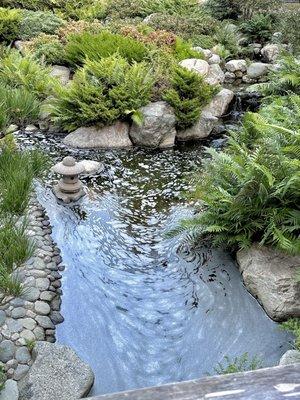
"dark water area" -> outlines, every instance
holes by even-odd
[[[183,218],[192,214],[192,207],[182,193],[191,190],[193,174],[200,168],[204,149],[198,144],[162,151],[139,150],[121,151],[82,151],[66,149],[60,142],[60,138],[45,138],[41,133],[30,137],[20,133],[19,139],[24,147],[42,147],[52,158],[54,163],[66,155],[72,155],[79,159],[93,159],[103,162],[104,168],[100,174],[83,179],[88,193],[75,207],[57,204],[50,187],[55,177],[49,174],[49,185],[37,185],[39,199],[47,210],[53,229],[53,237],[61,250],[66,269],[63,273],[62,313],[66,321],[57,326],[57,341],[70,346],[93,368],[96,378],[92,394],[101,394],[197,378],[213,372],[217,362],[222,361],[225,355],[234,356],[247,352],[252,356],[257,355],[262,358],[264,366],[275,365],[288,347],[289,335],[279,330],[278,325],[271,321],[257,302],[245,289],[235,263],[230,254],[220,249],[213,249],[200,242],[195,249],[177,238],[167,238],[165,233]]]

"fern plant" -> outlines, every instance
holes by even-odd
[[[31,56],[22,57],[17,51],[11,51],[8,55],[1,60],[0,67],[0,82],[7,86],[17,88],[23,87],[24,88],[41,99],[46,97],[50,94],[51,79],[49,75],[50,71],[49,69],[40,64]]]
[[[300,254],[300,212],[299,208],[300,190],[300,164],[299,160],[300,148],[300,135],[299,126],[300,114],[298,114],[298,126],[294,129],[285,128],[283,123],[271,123],[262,114],[251,118],[248,113],[245,131],[241,134],[248,140],[237,138],[237,134],[232,134],[226,151],[220,153],[212,149],[206,150],[210,158],[204,162],[203,169],[193,196],[199,203],[200,207],[199,212],[194,218],[182,221],[181,225],[174,230],[172,234],[186,231],[198,237],[211,235],[214,245],[225,245],[237,248],[246,248],[256,241],[263,245],[271,245],[292,254]],[[251,132],[255,133],[253,143],[249,139]]]
[[[281,326],[282,329],[292,333],[295,337],[294,346],[296,350],[300,350],[300,318],[292,318],[287,321],[282,323]]]
[[[214,372],[220,375],[235,373],[239,373],[241,372],[257,370],[257,369],[262,368],[262,362],[258,356],[250,357],[248,353],[245,353],[239,356],[232,358],[228,357],[230,356],[225,356],[223,362],[219,362],[215,368],[214,367]]]
[[[292,56],[293,55],[284,55],[279,61],[279,68],[269,74],[269,82],[253,85],[253,90],[257,90],[261,92],[264,96],[271,95],[285,95],[291,92],[293,93],[300,94],[300,59]]]

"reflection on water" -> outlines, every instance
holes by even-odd
[[[190,215],[192,211],[180,193],[191,186],[192,172],[201,167],[202,152],[200,146],[159,152],[145,151],[69,152],[58,143],[38,136],[33,141],[45,148],[54,158],[67,154],[73,154],[80,158],[98,159],[106,165],[102,175],[85,179],[89,194],[75,207],[58,205],[49,188],[38,186],[39,198],[46,208],[53,226],[53,236],[61,250],[67,268],[63,275],[63,294],[62,311],[66,321],[57,327],[57,338],[59,342],[71,345],[92,367],[96,376],[93,394],[100,394],[182,380],[197,378],[213,371],[214,366],[226,355],[239,355],[245,352],[261,355],[266,365],[275,364],[287,346],[287,334],[278,330],[278,326],[269,319],[258,304],[243,287],[240,275],[231,256],[221,250],[213,249],[200,244],[197,249],[192,249],[184,243],[180,244],[177,239],[166,239],[165,232],[184,216]],[[23,136],[23,145],[30,146],[32,141]]]

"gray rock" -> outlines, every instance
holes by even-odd
[[[38,131],[38,128],[34,125],[29,125],[25,127],[25,132],[28,133],[34,133]]]
[[[35,340],[35,336],[31,330],[26,329],[24,330],[20,333],[20,337],[24,339],[25,339],[25,343],[27,341],[33,341]]]
[[[261,53],[264,61],[268,63],[272,63],[276,61],[280,52],[280,47],[276,44],[268,44],[261,49]]]
[[[26,313],[26,309],[22,307],[18,307],[13,309],[11,314],[12,318],[15,318],[16,319],[24,317]]]
[[[177,139],[180,141],[196,140],[206,138],[212,132],[213,128],[217,125],[218,121],[218,118],[212,115],[211,113],[207,112],[202,112],[200,117],[197,123],[193,126],[184,130],[177,131]]]
[[[37,278],[36,281],[36,287],[42,291],[44,290],[46,291],[49,287],[50,283],[48,278]]]
[[[238,72],[236,71],[246,72],[247,68],[247,64],[245,60],[241,59],[237,60],[234,60],[228,61],[225,65],[226,70],[230,72]]]
[[[54,298],[56,294],[54,292],[50,291],[45,291],[41,293],[40,298],[41,300],[46,301],[50,301]]]
[[[13,380],[10,379],[5,382],[5,386],[3,390],[1,391],[0,396],[0,400],[18,400],[19,396],[19,392],[17,384],[17,382]]]
[[[155,148],[160,147],[167,137],[172,137],[173,139],[169,139],[170,145],[173,147],[176,133],[175,128],[176,119],[172,107],[162,100],[157,102],[151,103],[146,106],[141,108],[140,110],[143,115],[143,122],[141,126],[134,123],[133,124],[130,131],[130,137],[135,145]],[[164,144],[165,147],[166,142]]]
[[[70,79],[70,69],[64,66],[57,65],[53,65],[50,74],[50,76],[57,78],[62,84],[63,85],[67,85]]]
[[[234,73],[232,72],[226,71],[225,74],[225,81],[228,82],[233,82],[236,78]]]
[[[225,75],[220,66],[217,63],[215,64],[210,65],[209,71],[207,75],[204,80],[209,84],[211,85],[215,85],[222,84],[225,80]]]
[[[97,161],[89,160],[81,160],[83,161],[79,161],[78,164],[83,166],[85,170],[84,174],[94,174],[100,172],[102,169],[103,171],[103,164]]]
[[[219,64],[221,63],[221,59],[219,55],[215,54],[211,54],[213,55],[208,59],[208,62],[210,65],[215,64]]]
[[[44,330],[41,326],[36,326],[38,327],[34,328],[33,332],[37,341],[41,341],[45,339],[45,335]]]
[[[28,374],[19,384],[20,396],[20,400],[48,400],[52,399],[59,400],[73,400],[85,397],[89,392],[92,386],[94,379],[94,375],[90,367],[81,360],[73,350],[65,346],[43,342],[38,342],[33,351],[34,362]]]
[[[13,376],[14,376],[14,380],[18,381],[22,379],[26,375],[29,370],[29,366],[27,365],[19,364],[16,369]]]
[[[202,111],[207,112],[218,118],[224,115],[227,111],[230,104],[234,97],[234,92],[228,89],[222,89],[215,95],[211,101]]]
[[[247,74],[250,79],[256,79],[266,75],[268,73],[269,69],[269,64],[262,63],[258,62],[257,62],[249,65],[247,69]]]
[[[288,350],[281,358],[279,364],[280,365],[288,365],[293,364],[300,363],[300,351],[296,350]]]
[[[63,141],[66,145],[77,148],[124,148],[131,147],[132,143],[129,137],[129,126],[127,123],[118,121],[113,125],[100,128],[96,126],[88,127],[83,127],[79,128],[65,137]]]
[[[63,322],[64,321],[64,317],[57,311],[53,311],[52,313],[51,311],[50,317],[53,323],[56,325]]]
[[[23,327],[19,320],[16,320],[11,318],[7,318],[6,323],[10,332],[12,333],[21,332],[21,331]]]
[[[45,329],[54,329],[54,325],[49,317],[45,316],[40,316],[40,315],[36,317],[36,320],[41,327]]]
[[[23,346],[24,347],[18,347],[16,350],[15,357],[18,362],[24,364],[28,363],[31,359],[31,356],[27,347]]]
[[[5,311],[1,310],[0,311],[0,325],[1,327],[4,323],[6,319],[6,315]]]
[[[5,363],[14,358],[15,350],[15,346],[13,342],[9,340],[3,340],[0,344],[0,361]]]
[[[37,314],[44,315],[46,315],[50,313],[50,308],[49,304],[43,301],[36,301],[35,304],[34,308]]]
[[[26,288],[23,295],[24,299],[28,300],[29,301],[34,301],[38,299],[40,295],[40,290],[34,287],[28,287],[30,288]]]
[[[198,73],[203,76],[206,76],[209,72],[209,65],[207,61],[199,59],[185,59],[179,63],[179,65],[191,71],[197,72]]]
[[[29,329],[30,331],[34,331],[33,330],[36,326],[36,321],[34,319],[30,318],[25,318],[21,320],[22,323],[25,329]]]
[[[246,286],[250,293],[259,299],[269,316],[276,321],[286,320],[290,317],[300,317],[300,284],[296,282],[295,277],[296,272],[300,265],[300,256],[291,256],[268,247],[260,247],[256,244],[249,249],[237,252],[237,259]]]

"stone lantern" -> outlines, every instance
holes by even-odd
[[[52,169],[55,172],[63,176],[57,185],[54,186],[53,191],[57,198],[62,201],[66,203],[70,203],[72,201],[76,201],[86,194],[85,193],[82,183],[79,179],[79,174],[83,173],[85,170],[84,166],[79,163],[78,164],[72,156],[68,156],[63,159],[63,161],[56,164]]]

